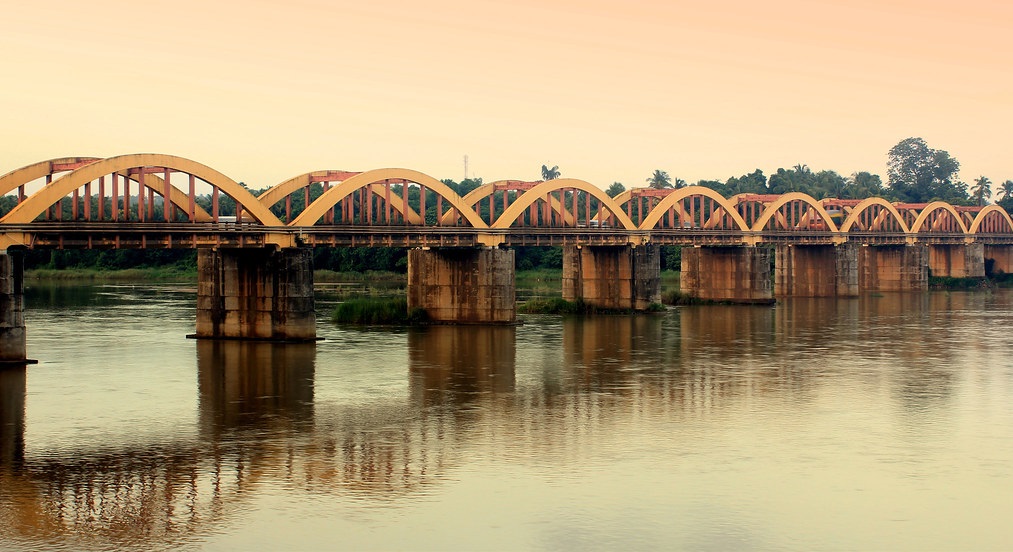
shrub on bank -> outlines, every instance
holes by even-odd
[[[534,299],[517,306],[517,312],[524,314],[584,315],[599,314],[630,314],[636,312],[631,309],[625,309],[605,308],[587,303],[582,300],[570,301],[558,297],[547,299]],[[647,307],[647,312],[655,312],[664,311],[665,307],[661,304],[653,303]]]
[[[409,311],[406,298],[401,297],[393,298],[362,298],[350,299],[339,304],[333,313],[332,320],[337,323],[372,325],[425,325],[429,320],[425,309],[416,308]]]

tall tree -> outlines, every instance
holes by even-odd
[[[924,203],[934,200],[942,200],[957,204],[968,203],[968,199],[966,184],[956,179],[961,164],[946,151],[931,149],[922,138],[906,138],[888,151],[888,184],[902,202]]]
[[[674,180],[674,187],[677,189],[682,188],[687,186],[687,182],[683,179],[676,177]]]
[[[612,198],[617,196],[625,191],[625,187],[622,183],[618,182],[613,182],[605,191],[606,195]]]
[[[1001,196],[996,203],[1008,212],[1013,211],[1013,180],[1007,179],[999,186],[999,193]]]
[[[984,176],[981,176],[975,180],[975,184],[970,189],[972,198],[977,206],[984,206],[991,197],[992,196],[991,183],[990,179]]]
[[[656,189],[664,189],[672,187],[672,179],[666,171],[659,170],[655,170],[652,176],[646,179],[650,187]]]
[[[550,168],[543,164],[541,170],[542,179],[546,181],[551,180],[558,178],[561,174],[558,165],[554,166]]]
[[[866,171],[860,171],[852,174],[847,180],[847,184],[844,192],[841,197],[845,199],[863,199],[871,197],[883,197],[887,195],[883,187],[882,181],[880,176]]]

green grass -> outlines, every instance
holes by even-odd
[[[606,308],[587,303],[582,300],[568,301],[561,298],[550,298],[548,299],[534,299],[517,306],[517,312],[523,314],[581,315],[604,314],[630,314],[636,312],[631,309]],[[655,303],[648,307],[647,312],[658,312],[666,310],[663,305]]]
[[[34,269],[25,271],[25,280],[68,281],[179,281],[192,282],[197,280],[196,268],[182,268],[171,266],[160,267],[137,268],[114,270],[87,268],[49,269]]]
[[[930,276],[928,283],[930,289],[937,289],[955,291],[961,291],[990,289],[995,287],[995,283],[991,280],[986,278],[965,278],[943,277],[936,277]]]
[[[332,321],[336,323],[372,325],[423,325],[429,322],[426,310],[417,308],[409,311],[406,297],[394,297],[392,298],[362,298],[350,299],[338,304],[332,316]]]
[[[349,272],[339,272],[328,270],[314,270],[314,281],[324,283],[366,282],[371,283],[390,284],[394,285],[407,283],[407,275],[402,273],[383,271]]]

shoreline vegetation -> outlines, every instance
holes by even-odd
[[[334,323],[370,325],[418,326],[431,324],[423,309],[408,310],[405,293],[407,274],[389,271],[341,272],[330,270],[314,270],[314,282],[339,301],[329,316]],[[560,296],[562,269],[538,268],[516,271],[517,290],[524,290],[518,294],[517,314],[561,315],[572,316],[633,314],[632,309],[607,309],[579,301],[566,301]],[[119,269],[95,268],[36,268],[25,271],[25,283],[75,284],[146,282],[163,282],[195,283],[197,279],[196,266],[175,264],[166,266]],[[1013,288],[1013,274],[998,274],[990,277],[968,278],[929,277],[929,287],[933,291],[947,291],[988,292],[997,288]],[[662,285],[661,303],[652,304],[644,313],[664,312],[670,306],[728,304],[724,302],[697,299],[679,291],[679,271],[664,270],[661,275]],[[346,293],[339,291],[350,285],[351,289]]]
[[[95,268],[40,268],[26,269],[24,273],[25,280],[38,281],[122,281],[126,280],[195,282],[197,278],[196,266],[167,265],[154,267],[141,267],[121,269]],[[407,274],[390,271],[341,272],[330,270],[314,270],[314,283],[360,283],[377,284],[383,288],[407,283]],[[938,277],[930,276],[928,284],[930,290],[968,291],[1001,288],[1013,288],[1013,274],[1002,273],[984,277],[968,278]],[[559,292],[562,273],[561,269],[540,268],[516,271],[517,288],[534,292],[533,296],[544,300],[543,294],[551,296]],[[700,300],[688,296],[678,291],[680,272],[665,269],[661,274],[662,286],[662,303],[670,305],[700,304]]]

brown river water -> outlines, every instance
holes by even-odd
[[[763,307],[708,306],[676,308],[658,315],[581,317],[527,316],[518,327],[356,328],[326,322],[328,302],[320,301],[319,344],[289,345],[187,340],[193,330],[195,297],[192,286],[104,286],[29,290],[28,348],[37,365],[0,371],[0,549],[9,550],[856,550],[1013,550],[1013,292],[897,294],[844,300],[794,300]]]

